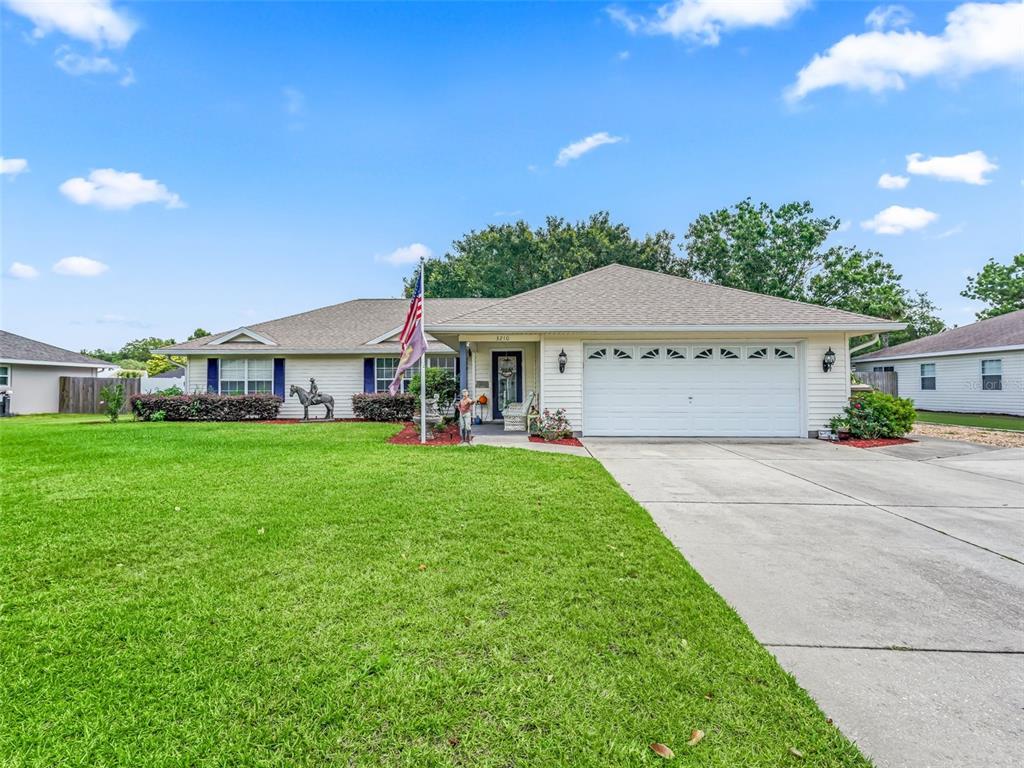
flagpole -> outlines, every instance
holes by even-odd
[[[420,442],[425,444],[427,439],[426,432],[426,349],[424,343],[424,350],[420,357],[420,387],[421,409]],[[424,257],[420,257],[420,292],[422,311],[422,317],[420,325],[420,331],[423,335],[425,343],[425,304]]]

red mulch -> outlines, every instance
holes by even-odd
[[[441,445],[457,445],[460,440],[458,425],[451,424],[441,433],[432,432],[430,437],[424,445],[432,446]],[[389,442],[393,444],[404,445],[421,445],[418,431],[416,425],[412,423],[406,423],[402,430],[392,437]]]
[[[560,438],[552,440],[547,440],[537,435],[529,435],[529,442],[543,443],[579,447],[584,447],[581,441],[574,437]]]
[[[840,441],[841,445],[860,448],[873,448],[914,443],[918,441],[905,438],[885,438],[867,439],[849,438]]]
[[[372,420],[357,418],[337,418],[329,421],[322,418],[311,418],[305,423],[301,419],[295,418],[287,419],[279,418],[277,419],[262,420],[257,423],[270,424],[286,424],[309,423],[368,423]]]

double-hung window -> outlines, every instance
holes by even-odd
[[[375,358],[375,392],[387,392],[389,387],[395,376],[399,362],[399,358],[381,358]],[[447,370],[457,379],[456,373],[457,369],[457,357],[450,355],[427,355],[427,368],[441,368]],[[408,391],[409,383],[419,369],[418,363],[404,372],[401,391]]]
[[[10,370],[8,366],[0,366],[0,386],[9,386],[10,380]]]
[[[273,392],[273,360],[268,358],[247,359],[231,358],[223,358],[220,365],[220,393],[227,395],[260,394]]]
[[[986,359],[981,361],[982,387],[983,390],[1002,390],[1002,363],[1001,359]]]
[[[921,390],[936,390],[936,363],[920,364],[920,386]]]

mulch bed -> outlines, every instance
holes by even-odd
[[[841,440],[839,444],[851,447],[862,448],[873,448],[907,444],[919,442],[915,440],[904,438],[878,438],[874,439],[858,438],[850,438]]]
[[[296,418],[286,419],[282,418],[274,419],[261,420],[257,423],[268,424],[291,424],[306,423],[310,424],[319,423],[368,423],[372,420],[357,418],[338,418],[330,420],[319,418],[311,418],[306,421]]]
[[[545,440],[541,437],[537,435],[529,435],[529,442],[541,443],[545,443],[568,446],[583,447],[583,445],[581,441],[574,437],[560,438],[552,440]]]
[[[420,442],[417,426],[412,423],[406,423],[402,430],[389,439],[389,443],[400,445],[425,445],[429,446],[446,445],[457,445],[460,441],[458,426],[454,424],[448,425],[443,432],[432,432],[430,438],[424,443]]]

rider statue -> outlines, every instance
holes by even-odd
[[[310,382],[309,395],[311,404],[319,404],[318,395],[319,391],[316,383],[314,378],[310,377]]]

